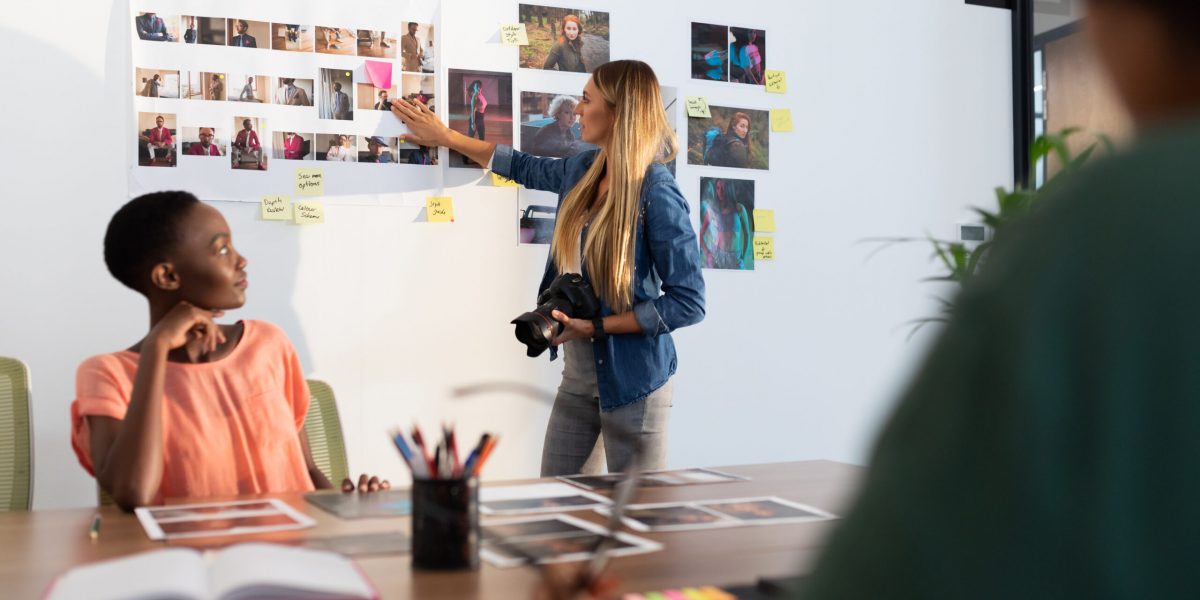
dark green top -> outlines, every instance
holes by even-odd
[[[839,526],[811,579],[805,598],[834,599],[1200,598],[1200,126],[1188,125],[1148,138],[1128,154],[1103,161],[1054,185],[1032,218],[1006,229],[983,272],[958,298],[957,311],[881,435],[860,497]]]

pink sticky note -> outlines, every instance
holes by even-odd
[[[393,68],[391,62],[373,61],[369,60],[365,62],[366,72],[374,87],[378,89],[391,89]]]

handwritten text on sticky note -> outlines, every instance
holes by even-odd
[[[774,260],[775,256],[774,243],[774,238],[768,237],[756,236],[754,239],[754,248],[755,260]]]
[[[514,23],[510,24],[501,24],[500,35],[502,45],[511,46],[518,46],[529,45],[526,27],[524,23]]]
[[[775,219],[775,214],[773,209],[756,209],[753,211],[754,225],[754,232],[776,232]]]
[[[454,222],[454,215],[453,202],[451,197],[428,197],[426,204],[428,222],[436,223]]]
[[[784,72],[779,70],[765,70],[765,74],[766,91],[770,93],[786,93],[787,89],[786,76]]]
[[[791,132],[793,127],[790,109],[770,109],[771,132]]]
[[[324,181],[322,168],[305,168],[296,170],[295,190],[295,194],[299,196],[319,196],[324,195]]]
[[[302,200],[294,203],[293,208],[293,212],[294,222],[298,224],[315,224],[324,223],[325,219],[323,204],[319,201],[313,200]]]
[[[702,97],[687,97],[686,102],[687,112],[689,117],[702,118],[711,118],[711,113],[706,98]]]
[[[263,196],[261,200],[261,218],[264,220],[272,220],[287,221],[292,219],[292,209],[290,199],[286,196]]]
[[[493,185],[499,187],[519,187],[519,184],[512,180],[503,177],[493,172],[491,175]]]

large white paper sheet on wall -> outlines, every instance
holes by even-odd
[[[295,190],[297,169],[322,169],[325,201],[391,204],[405,192],[440,189],[444,179],[435,149],[430,153],[402,141],[406,128],[386,110],[373,110],[379,91],[366,66],[367,61],[390,63],[392,83],[388,99],[420,93],[441,114],[443,82],[440,77],[440,2],[425,0],[319,2],[308,0],[257,0],[253,2],[222,0],[130,0],[129,12],[131,56],[128,87],[132,108],[122,146],[128,157],[130,197],[169,188],[191,191],[203,199],[258,202],[264,194],[300,197]],[[427,60],[405,60],[402,53],[409,22],[419,24],[417,37]],[[234,148],[245,118],[250,118],[262,153]],[[334,81],[340,81],[354,110],[332,119]],[[230,45],[239,34],[238,19],[249,22],[241,42],[257,48]],[[162,114],[172,142],[167,148],[155,119]],[[283,133],[296,132],[307,145],[293,143],[290,155]],[[339,150],[328,145],[339,135],[354,136]],[[223,81],[225,99],[212,99],[216,81]],[[203,127],[214,128],[211,144],[202,145]],[[303,94],[282,84],[286,78],[295,79]],[[386,154],[383,165],[365,162]],[[330,155],[348,154],[348,161],[332,160]],[[144,18],[152,10],[161,21]],[[226,19],[220,36],[216,24]],[[359,99],[369,93],[370,103]]]

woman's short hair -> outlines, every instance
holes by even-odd
[[[165,260],[172,247],[179,241],[179,227],[187,212],[200,202],[192,193],[181,191],[165,191],[142,195],[128,202],[117,211],[109,222],[104,239],[104,260],[109,271],[119,282],[136,291],[144,293],[149,271],[153,265]]]

